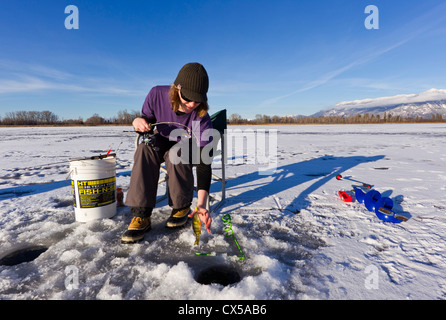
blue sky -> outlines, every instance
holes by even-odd
[[[206,68],[210,77],[209,101],[211,113],[226,108],[229,114],[236,113],[251,119],[257,114],[280,115],[302,114],[308,115],[343,101],[421,92],[432,88],[446,89],[446,63],[444,57],[446,50],[446,1],[442,0],[348,0],[294,0],[290,1],[236,0],[217,1],[83,0],[1,0],[0,5],[0,117],[10,111],[27,110],[50,110],[63,119],[87,118],[96,113],[109,118],[121,110],[140,110],[146,95],[152,86],[172,84],[181,66],[189,62],[201,62]],[[379,30],[367,30],[364,25],[366,6],[373,4],[379,9]],[[79,10],[79,30],[67,30],[64,25],[67,5],[76,5]]]

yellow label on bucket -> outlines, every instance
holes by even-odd
[[[88,208],[99,207],[107,205],[115,202],[116,177],[111,177],[111,178],[95,180],[78,180],[77,182],[79,197],[80,204],[80,208]]]

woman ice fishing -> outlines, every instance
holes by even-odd
[[[206,229],[210,234],[211,218],[206,206],[211,182],[211,168],[210,161],[203,161],[201,154],[202,149],[213,140],[206,134],[212,127],[211,120],[208,114],[207,94],[209,85],[208,75],[204,67],[198,63],[188,63],[181,69],[173,85],[169,86],[157,86],[151,89],[143,105],[141,116],[133,121],[133,126],[136,131],[143,132],[149,132],[153,130],[151,124],[162,123],[157,125],[150,144],[141,143],[135,152],[129,188],[126,197],[125,204],[131,207],[133,218],[127,230],[122,236],[122,242],[129,243],[140,241],[151,227],[151,215],[156,203],[157,188],[161,163],[165,162],[168,175],[169,205],[172,209],[171,214],[166,223],[167,228],[178,227],[183,225],[187,222],[188,218],[198,214]],[[194,178],[192,170],[194,163],[191,158],[196,156],[192,152],[199,152],[199,158],[196,164],[198,198],[195,210],[191,210],[194,186]],[[186,140],[177,135],[182,131],[191,138]],[[191,148],[177,148],[183,143],[188,143]],[[190,161],[177,161],[179,155],[182,160],[187,159]],[[190,151],[188,155],[182,154],[186,151]],[[199,148],[191,146],[196,143]]]

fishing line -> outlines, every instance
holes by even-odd
[[[112,143],[109,147],[109,149],[107,153],[105,154],[108,155],[109,155],[112,149],[113,144]],[[119,144],[117,149],[115,150],[115,154],[117,154],[117,152],[122,144],[124,142],[121,140],[120,144]]]

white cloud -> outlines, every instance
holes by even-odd
[[[79,93],[105,95],[124,95],[133,96],[146,94],[145,90],[139,90],[134,88],[130,88],[128,83],[119,83],[111,79],[84,77],[75,75],[49,67],[37,64],[30,64],[13,61],[0,60],[0,70],[2,70],[3,78],[0,78],[0,95],[5,95],[19,93],[28,93],[48,91],[59,91]]]
[[[50,89],[52,86],[44,81],[34,77],[24,76],[19,79],[0,79],[0,94],[20,93],[33,91],[44,90]]]

